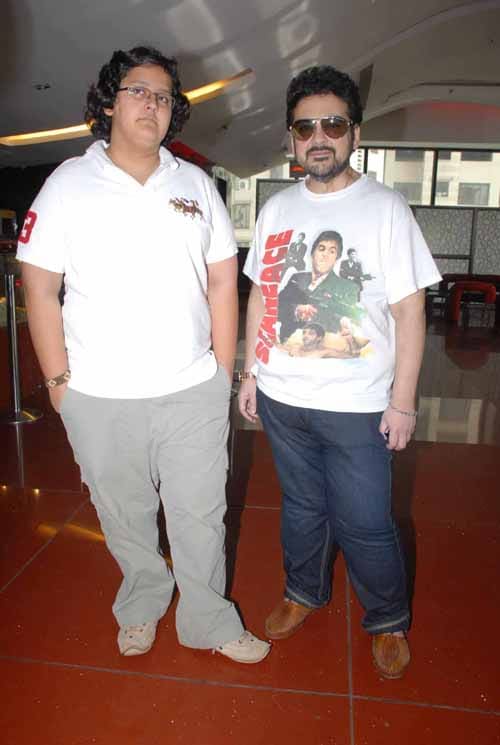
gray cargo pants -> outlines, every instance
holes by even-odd
[[[225,370],[220,367],[215,376],[208,381],[180,392],[153,399],[109,399],[92,397],[68,388],[63,398],[61,415],[84,482],[89,486],[92,501],[97,511],[108,548],[122,570],[123,579],[112,609],[120,626],[135,625],[161,618],[169,605],[176,582],[180,596],[175,617],[179,643],[194,648],[211,648],[240,637],[243,627],[234,605],[225,598],[225,529],[223,520],[226,509],[225,486],[227,462],[228,411],[231,385]],[[163,503],[174,569],[172,573],[158,551],[157,514],[160,496]]]

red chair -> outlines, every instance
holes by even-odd
[[[448,300],[447,315],[448,320],[455,322],[459,322],[461,305],[465,300],[463,297],[464,293],[468,294],[471,293],[474,295],[473,300],[474,304],[480,302],[484,303],[484,311],[488,310],[487,305],[495,307],[496,299],[496,289],[495,285],[485,282],[471,280],[469,281],[459,281],[454,284],[451,289]],[[471,301],[470,294],[467,298],[467,307]]]

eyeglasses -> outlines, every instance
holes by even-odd
[[[315,125],[319,123],[324,134],[333,139],[338,139],[345,135],[348,130],[354,123],[352,120],[348,120],[340,116],[333,115],[324,117],[303,119],[296,120],[288,129],[296,139],[302,141],[306,141],[310,139],[314,133]]]
[[[154,97],[158,107],[166,108],[171,106],[173,102],[173,98],[171,94],[167,93],[156,93],[145,87],[141,86],[124,86],[126,87],[119,88],[118,91],[126,91],[131,98],[140,101],[149,101]]]

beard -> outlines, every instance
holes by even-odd
[[[308,152],[305,161],[302,165],[306,174],[321,183],[327,183],[343,173],[349,166],[350,158],[352,150],[343,161],[338,162],[336,159],[336,152],[332,149],[323,147],[321,148],[311,148]],[[308,160],[309,153],[315,152],[315,150],[329,150],[333,155],[333,164],[321,163],[309,163]]]

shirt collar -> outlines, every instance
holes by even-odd
[[[109,146],[110,145],[103,140],[98,140],[88,147],[87,153],[92,156],[96,157],[99,161],[102,167],[110,166],[114,168],[115,167],[107,155],[106,151]],[[166,148],[162,146],[159,150],[160,164],[159,169],[168,168],[172,170],[179,168],[180,164],[176,157]]]

